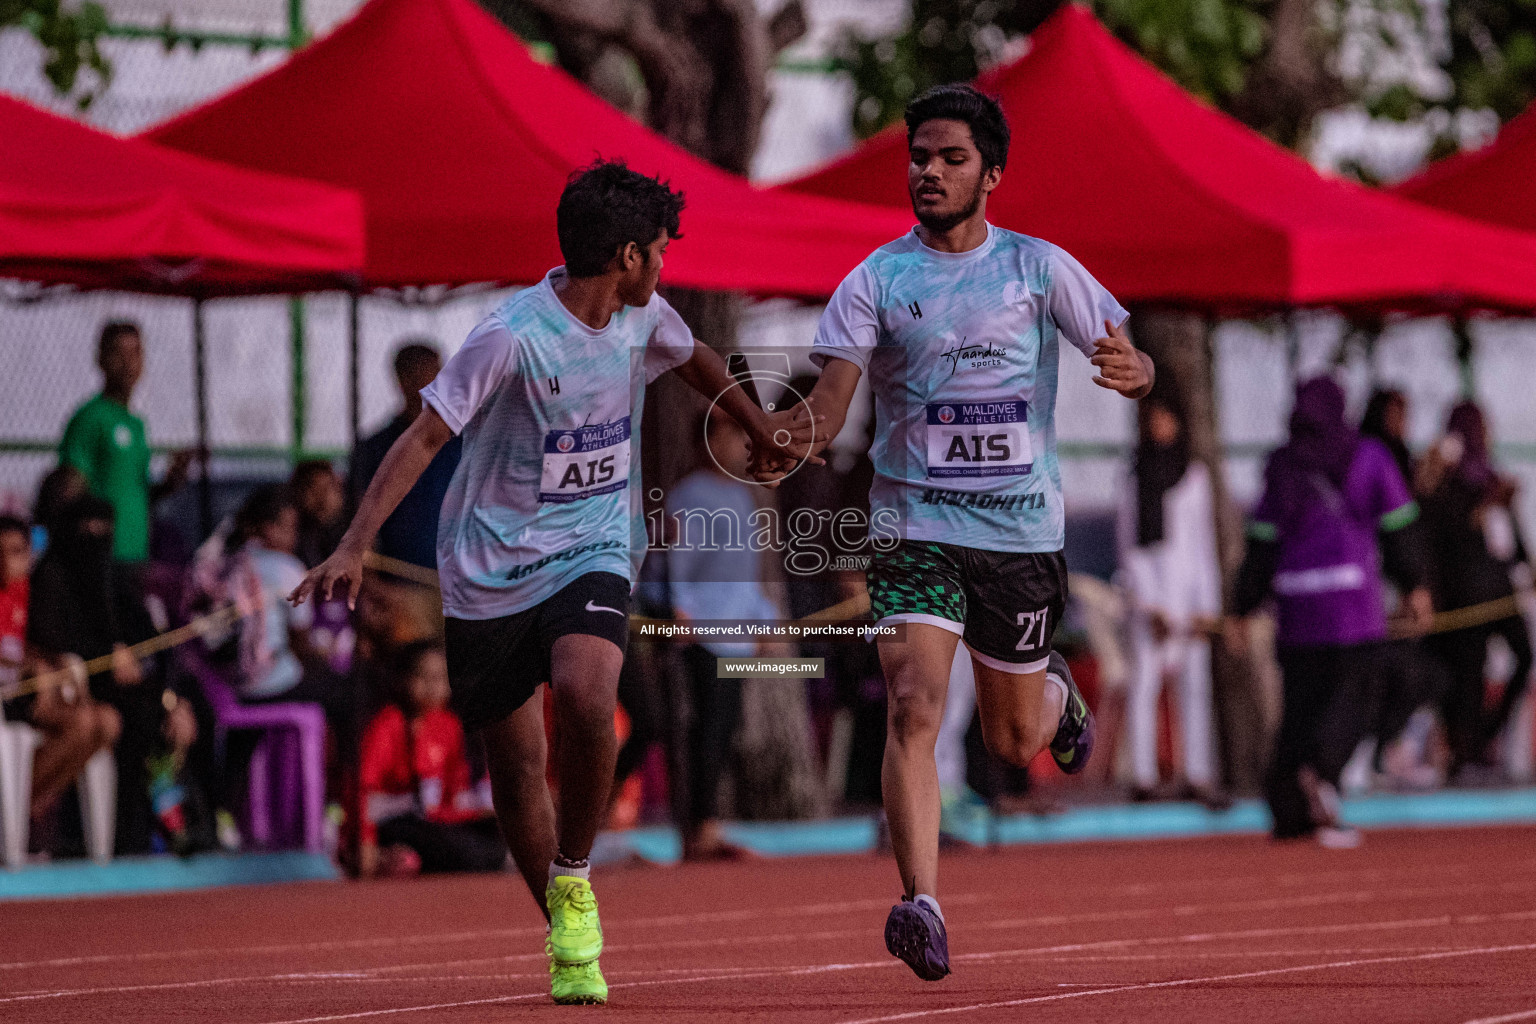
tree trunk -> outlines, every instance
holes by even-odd
[[[540,17],[567,70],[589,82],[616,49],[632,58],[644,85],[644,95],[616,104],[627,109],[643,108],[649,126],[687,150],[730,172],[746,176],[757,148],[768,103],[768,76],[774,54],[805,33],[807,24],[800,0],[786,2],[771,19],[762,16],[753,0],[515,0],[481,0],[504,21],[513,25],[518,11],[530,11]],[[744,687],[740,747],[750,755],[741,757],[737,804],[751,817],[804,816],[815,813],[820,774],[809,729],[806,690],[802,680],[749,681]],[[696,429],[708,402],[669,373],[650,388],[642,425],[642,474],[647,512],[660,504],[650,496],[665,492],[699,463],[703,441]],[[734,294],[667,289],[666,296],[698,338],[723,354],[736,350],[742,299]],[[681,225],[687,234],[687,211]]]
[[[746,819],[775,820],[813,817],[824,811],[824,788],[816,763],[807,694],[803,679],[756,678],[742,681],[742,718],[735,745],[737,761],[737,812]],[[776,656],[794,656],[794,650],[775,651]]]
[[[1318,113],[1350,100],[1349,94],[1331,63],[1335,50],[1324,37],[1317,0],[1276,0],[1268,7],[1269,39],[1265,52],[1250,71],[1242,92],[1230,100],[1230,111],[1242,121],[1287,148],[1299,151],[1307,140]]]
[[[1148,353],[1156,365],[1159,388],[1167,388],[1185,413],[1191,455],[1207,465],[1212,482],[1218,551],[1223,578],[1223,605],[1230,608],[1232,583],[1243,552],[1241,520],[1230,500],[1226,485],[1215,388],[1215,367],[1211,331],[1206,318],[1190,313],[1138,309],[1132,313],[1131,332],[1137,346]],[[1220,642],[1213,642],[1212,659],[1213,690],[1221,752],[1228,785],[1236,792],[1247,794],[1259,791],[1267,755],[1267,742],[1253,668],[1246,659],[1230,656]]]
[[[654,507],[648,496],[657,489],[667,492],[684,476],[704,462],[699,420],[711,401],[693,390],[674,374],[666,374],[650,386],[643,418],[642,473],[647,495],[647,509]],[[667,300],[673,305],[700,343],[705,343],[724,356],[735,350],[741,311],[741,297],[728,293],[676,288],[662,288]]]

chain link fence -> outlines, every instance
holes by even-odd
[[[305,297],[297,311],[288,298],[216,300],[206,306],[210,432],[215,474],[229,479],[280,475],[299,454],[341,457],[351,442],[351,366],[348,297],[329,294]],[[54,463],[53,447],[71,411],[97,388],[93,346],[106,320],[127,317],[143,324],[148,364],[136,401],[154,446],[162,450],[193,444],[196,420],[190,300],[91,292],[21,302],[0,298],[0,353],[8,370],[0,379],[0,491],[12,505],[29,502],[37,481]],[[1265,453],[1283,438],[1294,380],[1337,366],[1358,411],[1375,385],[1393,385],[1409,395],[1411,444],[1419,449],[1438,438],[1446,412],[1461,393],[1463,379],[1449,325],[1433,319],[1392,324],[1370,351],[1344,343],[1346,325],[1327,313],[1300,313],[1266,323],[1225,323],[1217,331],[1218,402],[1233,494],[1241,502],[1256,497]],[[138,131],[267,70],[285,58],[283,50],[220,45],[166,47],[157,40],[113,38],[104,45],[117,70],[112,85],[82,118],[120,134]],[[866,0],[827,0],[812,6],[812,37],[793,51],[791,64],[774,72],[773,100],[755,170],[766,179],[790,176],[850,146],[847,82],[810,59],[825,55],[842,19],[877,18],[894,6]],[[1066,495],[1073,515],[1103,515],[1121,492],[1135,428],[1132,405],[1091,384],[1091,368],[1071,351],[1064,353],[1057,417]],[[427,338],[449,353],[506,292],[468,291],[431,303],[375,295],[360,300],[359,414],[364,434],[386,421],[398,403],[390,367],[391,351],[405,338]],[[1503,467],[1526,482],[1520,498],[1525,522],[1536,522],[1536,404],[1529,401],[1529,369],[1536,360],[1536,326],[1524,320],[1476,323],[1471,379],[1486,410]],[[168,0],[123,0],[112,16],[148,25],[164,23],[144,13],[173,7],[177,26],[280,34],[287,9],[275,0],[222,0],[206,9]],[[73,114],[70,102],[54,95],[38,71],[40,51],[26,32],[0,32],[0,90]],[[816,308],[774,301],[751,306],[743,322],[742,344],[805,345],[815,328]],[[353,0],[311,0],[304,15],[312,30],[324,30],[349,12]]]

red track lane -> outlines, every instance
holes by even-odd
[[[0,904],[0,1022],[28,1022],[401,1022],[539,1021],[598,1015],[640,1023],[736,1020],[823,1024],[891,1022],[1337,1022],[1536,1023],[1536,829],[1374,832],[1360,851],[1336,852],[1245,837],[1172,842],[1008,848],[946,857],[943,893],[956,974],[938,984],[921,983],[884,952],[880,930],[896,884],[891,861],[867,857],[795,859],[673,869],[629,868],[597,874],[608,942],[603,961],[612,992],[607,1009],[555,1007],[548,1003],[542,923],[514,877],[472,877],[363,884],[318,883],[125,898]]]

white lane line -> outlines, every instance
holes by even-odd
[[[501,1004],[548,998],[548,991],[540,991],[499,997],[403,1007],[398,1007],[310,1017],[277,1022],[267,1024],[323,1024],[327,1022],[407,1013],[426,1012],[473,1006]],[[668,984],[687,984],[726,980],[741,980],[775,976],[783,972],[767,970],[753,972],[739,971],[732,973],[710,973],[687,978],[651,980],[610,984],[610,991]]]
[[[1347,903],[1364,904],[1382,901],[1390,902],[1460,894],[1511,893],[1536,890],[1536,880],[1521,882],[1471,882],[1454,885],[1434,885],[1403,889],[1355,890],[1226,902],[1087,912],[1039,917],[1003,919],[967,924],[966,928],[1011,929],[1027,927],[1119,921],[1150,918],[1187,917],[1238,910],[1249,911],[1291,909],[1313,906],[1334,906]]]
[[[939,1014],[1018,1005],[1147,988],[1171,987],[1211,981],[1232,980],[1329,968],[1536,949],[1536,943],[1499,947],[1482,947],[1389,957],[1359,959],[1177,981],[1088,989],[1066,994],[927,1011],[916,1015]],[[688,984],[722,980],[749,980],[759,978],[782,978],[901,966],[895,958],[876,961],[816,965],[729,974],[711,974],[685,979],[660,979],[611,985],[610,989],[640,987],[667,984]],[[270,1024],[320,1024],[324,1022],[529,1000],[545,995],[541,992],[494,998],[363,1011],[266,1023]],[[1053,948],[1081,949],[1085,945],[1118,945],[1149,941],[1171,942],[1216,940],[1228,937],[1219,932],[1195,936],[1168,936],[1153,940],[1111,940],[1105,943]],[[956,960],[981,960],[1053,951],[1052,947],[1039,950],[1019,950],[963,955]],[[1371,922],[1370,927],[1443,925],[1450,922],[1445,917],[1397,922]],[[842,1024],[873,1024],[877,1021],[906,1019],[911,1014],[846,1022]],[[1491,915],[1482,915],[1475,919],[1458,920],[1454,923],[1487,924]],[[1497,915],[1501,918],[1529,919],[1534,913]],[[1246,936],[1254,932],[1233,933]]]
[[[415,935],[383,936],[246,946],[221,946],[166,950],[146,950],[17,961],[0,961],[0,971],[49,968],[66,968],[118,962],[128,963],[172,959],[248,956],[462,942],[543,935],[543,927],[521,927]],[[1155,883],[1141,882],[1087,890],[1096,894],[1152,894],[1187,885],[1208,889],[1214,884],[1239,887],[1258,882],[1285,885],[1305,885],[1311,888],[1324,881],[1382,880],[1427,873],[1442,875],[1452,866],[1441,864],[1416,864],[1397,869],[1336,870],[1307,874],[1258,875],[1217,878],[1161,879]],[[884,909],[892,900],[874,899],[632,919],[608,923],[608,931],[735,921],[754,921],[767,917],[796,916]],[[946,907],[996,900],[996,893],[959,893],[943,897]],[[1029,923],[1048,924],[1083,920],[1079,915],[1056,916],[997,923],[1009,927]],[[1536,858],[1505,866],[1506,872],[1536,866]]]
[[[0,970],[80,966],[105,963],[241,955],[257,955],[460,942],[545,935],[545,926],[522,927],[417,935],[391,936],[233,947],[212,947],[103,954],[24,961],[0,962]],[[826,915],[888,908],[893,901],[888,898],[872,899],[663,916],[608,922],[607,931],[757,920],[776,917]],[[995,899],[993,894],[958,894],[945,902],[960,905]]]
[[[1416,890],[1326,894],[1118,911],[1084,915],[1070,920],[1110,921],[1189,916],[1247,910],[1267,910],[1349,902],[1362,903],[1377,899],[1396,900],[1421,895],[1445,895],[1459,892],[1508,891],[1529,887],[1522,883],[1503,882],[1493,886],[1472,884],[1432,887]],[[296,972],[126,985],[34,990],[0,996],[0,1004],[85,996],[201,988],[331,976],[338,972]],[[860,936],[864,929],[813,933],[785,933],[763,936],[747,935],[645,943],[643,950],[726,947],[786,942],[830,941]],[[438,967],[462,968],[473,965],[542,960],[546,954],[540,952],[490,957],[414,963],[355,969],[353,973],[375,975],[388,972],[429,970]],[[1168,941],[1152,938],[1101,941],[1085,944],[965,955],[955,959],[1037,955],[1052,952],[1072,952]],[[1225,937],[1255,938],[1318,933],[1318,926],[1303,926],[1301,930],[1267,929],[1220,933]],[[1050,916],[998,922],[980,922],[976,928],[1019,927],[1057,923],[1065,918]],[[1415,925],[1423,926],[1454,923],[1451,917],[1415,919]],[[1373,926],[1348,924],[1334,927],[1349,931]],[[614,945],[612,951],[625,952],[634,947]],[[1178,941],[1201,941],[1192,935]]]
[[[1536,1009],[1532,1009],[1493,1017],[1486,1017],[1468,1021],[1464,1024],[1510,1024],[1510,1022],[1523,1021],[1536,1019]]]
[[[278,983],[295,985],[308,984],[327,984],[338,981],[360,984],[397,984],[401,983],[424,984],[443,982],[487,981],[503,982],[548,977],[548,971],[490,974],[428,975],[397,977],[370,976],[300,977],[273,979]],[[738,975],[763,973],[764,968],[694,967],[693,968],[604,970],[607,978],[625,978],[635,976],[653,977],[659,975],[695,975],[701,972]]]
[[[1536,942],[1512,945],[1483,947],[1401,956],[1362,958],[1244,972],[1088,989],[1058,994],[916,1011],[845,1021],[840,1024],[876,1024],[1045,1003],[1095,996],[1245,980],[1299,973],[1392,963],[1403,963],[1536,950]],[[1496,1020],[1522,1019],[1518,1018],[1496,1018]],[[1492,1020],[1481,1024],[1493,1024]]]
[[[1492,915],[1452,915],[1384,921],[1266,928],[1115,939],[1041,947],[1032,947],[957,955],[955,961],[977,962],[1151,946],[1287,936],[1318,935],[1434,927],[1459,927],[1536,920],[1536,910]],[[0,1005],[79,996],[109,995],[299,980],[309,977],[333,977],[338,971],[319,972],[287,972],[278,974],[101,987],[76,988],[0,996]],[[848,970],[883,968],[900,963],[892,958],[886,960],[785,969],[765,969],[756,976],[790,976]],[[433,966],[458,966],[475,961],[458,961],[441,964],[418,964],[376,968],[359,973],[378,974],[390,971],[429,968]],[[528,958],[532,954],[493,958],[490,962],[509,962]]]
[[[1452,915],[1384,921],[1249,929],[1221,932],[1190,933],[1185,935],[1115,939],[1048,947],[1025,948],[964,954],[952,958],[958,961],[985,961],[1095,950],[1244,939],[1255,939],[1399,930],[1436,927],[1460,927],[1536,920],[1536,910],[1492,915]]]
[[[1247,959],[1265,957],[1314,957],[1320,953],[1360,956],[1393,953],[1409,953],[1445,951],[1463,947],[1439,945],[1433,946],[1379,947],[1322,949],[1315,947],[1300,949],[1238,951],[1213,951],[1184,950],[1166,953],[1096,955],[1070,955],[1042,957],[1040,962],[1061,964],[1076,963],[1128,962],[1206,959]]]

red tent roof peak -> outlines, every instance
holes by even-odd
[[[371,0],[351,19],[262,78],[154,129],[149,136],[172,146],[237,163],[348,185],[365,195],[369,212],[368,283],[379,286],[534,281],[560,260],[554,228],[555,203],[571,172],[600,156],[623,158],[635,169],[667,179],[687,194],[683,240],[669,252],[666,280],[675,284],[795,295],[826,295],[869,250],[907,229],[906,215],[760,190],[675,146],[598,98],[561,70],[535,62],[524,44],[471,0]]]
[[[988,215],[997,224],[1047,238],[1072,252],[1126,301],[1175,304],[1230,311],[1303,305],[1536,308],[1536,242],[1426,210],[1344,180],[1323,176],[1298,157],[1188,94],[1113,36],[1083,7],[1069,3],[1037,30],[1025,55],[980,77],[978,86],[998,96],[1013,128],[1010,158],[1001,183],[989,200]],[[905,206],[905,138],[898,125],[839,161],[784,187]]]
[[[1491,144],[1438,161],[1416,176],[1398,185],[1393,191],[1402,196],[1458,214],[1529,232],[1536,232],[1536,103],[1506,124]]]
[[[363,262],[363,215],[360,197],[348,190],[217,163],[135,139],[122,139],[0,94],[0,138],[6,139],[6,159],[0,162],[0,275],[81,286],[193,295],[234,294],[336,287],[354,282]]]

